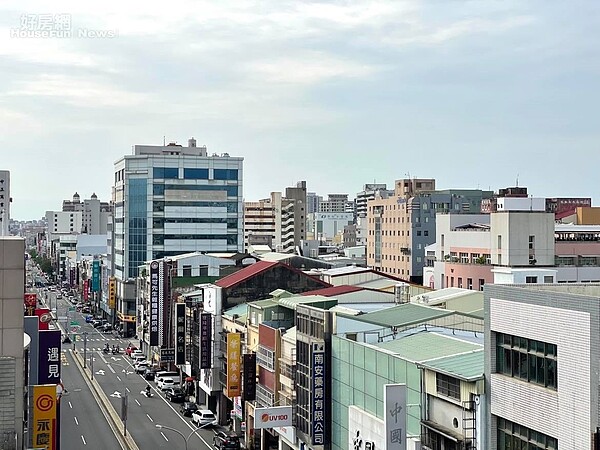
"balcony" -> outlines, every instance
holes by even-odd
[[[256,353],[257,357],[257,364],[261,367],[272,372],[276,371],[275,370],[275,355],[273,350],[267,348],[262,345],[259,345]]]
[[[266,407],[274,405],[274,400],[275,396],[274,392],[264,386],[260,384],[256,384],[256,400],[259,405]]]

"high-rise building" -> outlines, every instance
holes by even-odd
[[[81,212],[81,233],[95,235],[106,234],[111,210],[111,205],[107,202],[101,202],[94,192],[90,199],[86,199],[82,202],[78,193],[76,192],[71,200],[63,200],[62,212],[68,212],[77,211]]]
[[[319,212],[319,207],[320,203],[323,199],[322,196],[318,196],[316,193],[312,192],[308,192],[307,195],[307,206],[306,213],[308,214],[312,213]]]
[[[205,146],[198,147],[192,137],[186,147],[173,143],[161,146],[135,145],[133,154],[124,156],[115,162],[113,196],[114,212],[111,259],[110,265],[117,282],[130,285],[131,289],[125,289],[123,298],[118,298],[119,317],[135,318],[135,293],[133,279],[138,277],[138,267],[148,261],[191,252],[225,252],[234,253],[243,251],[243,158],[231,157],[226,153],[209,155]]]
[[[9,235],[10,213],[10,204],[11,200],[10,193],[10,171],[0,170],[0,236],[5,236]]]
[[[387,186],[385,183],[381,184],[371,183],[369,184],[365,184],[362,191],[357,193],[355,202],[356,204],[356,211],[357,217],[363,218],[367,217],[367,201],[375,199],[377,193],[382,198],[386,198],[394,194],[394,190],[387,190]]]
[[[340,213],[347,212],[348,200],[348,194],[328,194],[328,200],[321,200],[319,204],[319,208],[318,212],[327,213]]]

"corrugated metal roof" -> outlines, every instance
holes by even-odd
[[[302,304],[324,303],[329,304],[335,305],[337,302],[337,300],[333,300],[327,297],[317,295],[307,296],[302,296],[298,296],[290,297],[279,299],[278,303],[282,306],[295,310],[297,305]]]
[[[239,317],[246,316],[247,314],[247,305],[248,304],[244,303],[235,306],[224,311],[222,315],[232,317],[236,315]]]
[[[238,284],[268,269],[277,265],[277,262],[257,261],[257,262],[220,279],[214,283],[223,288],[228,288]]]
[[[333,276],[337,276],[350,274],[357,273],[368,272],[372,272],[372,270],[366,267],[352,266],[345,266],[341,267],[329,269],[322,272],[324,275]]]
[[[484,348],[480,345],[476,344],[452,337],[445,336],[434,332],[422,331],[415,334],[397,338],[397,339],[378,344],[376,346],[386,350],[408,360],[419,363],[438,358],[475,351]]]
[[[344,285],[334,286],[326,288],[305,292],[300,295],[304,296],[313,295],[318,295],[326,297],[329,297],[365,290],[364,288],[356,286]]]
[[[423,367],[455,377],[467,381],[475,381],[484,377],[484,350],[481,349],[467,353],[458,354],[427,361],[421,364]]]
[[[356,286],[373,289],[377,289],[392,288],[401,281],[391,279],[381,278],[380,279],[372,280],[361,283],[357,283]]]
[[[262,309],[267,308],[272,306],[276,306],[279,304],[278,300],[273,298],[268,298],[270,299],[266,299],[254,301],[250,302],[249,305],[258,307]]]
[[[384,327],[401,326],[406,326],[420,323],[434,319],[454,314],[454,311],[447,310],[410,303],[406,303],[394,307],[368,313],[356,318],[358,320]]]

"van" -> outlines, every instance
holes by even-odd
[[[159,380],[163,378],[173,378],[173,379],[178,381],[180,376],[178,372],[168,371],[160,371],[156,373],[155,378],[155,382],[159,383],[158,382]]]

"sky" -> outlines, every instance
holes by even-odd
[[[11,170],[12,218],[23,220],[41,218],[47,210],[56,210],[76,191],[85,199],[95,192],[101,200],[110,200],[114,162],[138,144],[161,145],[164,139],[184,144],[192,136],[212,152],[244,157],[244,199],[254,201],[306,179],[309,192],[357,194],[367,182],[394,184],[394,180],[408,177],[435,178],[438,189],[497,189],[520,184],[536,197],[571,196],[591,197],[598,206],[600,71],[600,2],[589,0],[413,0],[315,1],[263,0],[80,1],[3,0],[0,6],[0,170]]]

